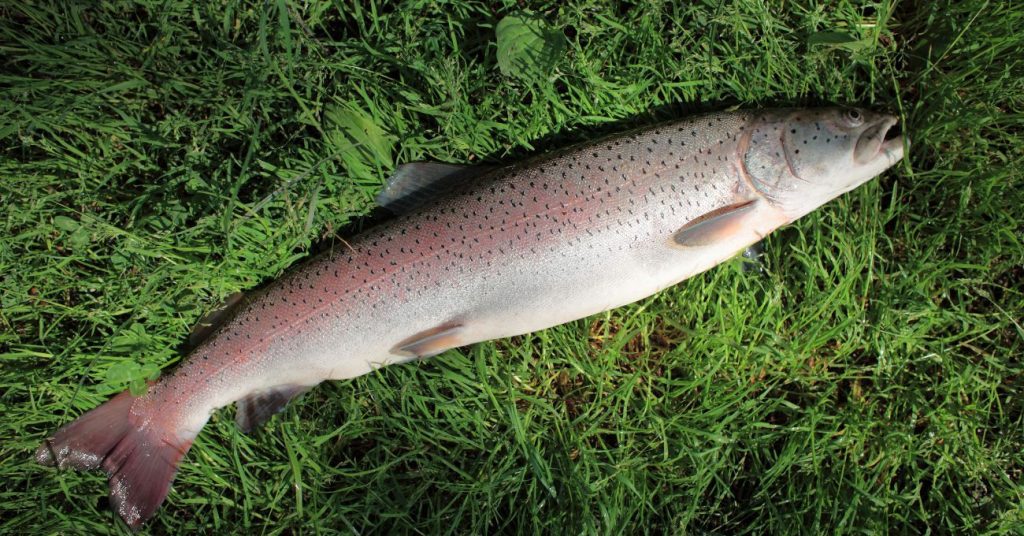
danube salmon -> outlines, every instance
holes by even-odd
[[[353,378],[381,366],[435,355],[457,346],[539,330],[638,300],[723,262],[776,229],[880,174],[903,157],[904,145],[896,131],[897,118],[862,110],[827,108],[712,113],[630,132],[502,168],[470,168],[440,164],[409,164],[399,168],[378,200],[398,213],[395,219],[350,240],[350,246],[317,256],[240,303],[226,322],[194,349],[181,367],[152,385],[143,397],[124,392],[60,429],[37,450],[38,462],[63,468],[101,469],[108,473],[112,505],[129,526],[138,526],[155,512],[165,498],[182,457],[215,409],[237,402],[236,422],[246,431],[266,420],[290,399],[325,380]]]

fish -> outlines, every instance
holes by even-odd
[[[903,158],[906,146],[895,116],[857,108],[738,110],[697,115],[610,136],[503,167],[418,163],[400,165],[377,198],[395,217],[298,266],[273,283],[242,298],[176,370],[154,382],[141,397],[125,391],[60,428],[40,445],[34,457],[42,465],[107,472],[112,507],[127,525],[135,529],[155,514],[167,495],[181,460],[214,411],[235,402],[237,425],[247,433],[282,409],[288,402],[322,382],[357,377],[384,366],[433,356],[464,345],[537,331],[640,300],[729,259],[774,231],[881,174]]]

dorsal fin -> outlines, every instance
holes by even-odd
[[[744,217],[752,211],[757,205],[757,200],[750,200],[718,208],[700,216],[689,222],[673,234],[673,240],[678,246],[689,247],[698,247],[710,245],[729,237],[740,230],[740,226],[744,225]]]
[[[388,180],[384,189],[376,198],[378,204],[397,214],[407,213],[435,199],[449,195],[455,187],[465,182],[486,174],[494,170],[496,166],[484,165],[471,166],[428,162],[417,162],[400,165]]]
[[[245,297],[245,293],[241,292],[236,292],[227,297],[222,305],[205,315],[192,329],[189,335],[187,346],[187,351],[197,347],[228,319]]]
[[[312,386],[304,385],[289,385],[276,386],[269,389],[253,392],[236,402],[236,423],[243,432],[248,434],[256,427],[262,424],[275,414],[281,411],[291,400],[312,388]]]

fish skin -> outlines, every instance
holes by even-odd
[[[354,378],[381,366],[432,355],[452,347],[539,330],[636,301],[723,262],[773,231],[877,175],[903,157],[903,142],[885,138],[896,119],[866,111],[828,108],[815,110],[772,110],[706,114],[629,132],[512,165],[456,186],[450,195],[425,204],[308,261],[269,286],[246,298],[224,325],[192,351],[185,363],[133,401],[126,417],[131,428],[175,446],[182,456],[215,409],[252,395],[284,388],[297,393],[324,380]],[[88,444],[74,440],[87,432],[70,423],[39,449],[40,463],[77,466],[64,461],[88,455]],[[117,505],[127,505],[121,515],[133,527],[144,521],[162,502],[127,485],[114,490],[115,473],[108,468]],[[710,215],[715,216],[699,241],[686,241],[685,227]],[[147,504],[133,505],[136,495]]]

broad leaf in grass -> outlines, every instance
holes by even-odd
[[[145,394],[147,389],[147,382],[156,380],[160,374],[160,369],[156,365],[149,363],[140,364],[134,361],[129,360],[114,365],[109,368],[106,375],[107,382],[119,388],[127,387],[133,396],[141,396]]]
[[[822,46],[846,49],[853,52],[866,47],[870,45],[870,40],[866,39],[860,39],[846,32],[834,31],[824,31],[811,34],[808,38],[807,42],[809,46]]]
[[[388,134],[373,117],[354,103],[343,103],[331,106],[325,112],[325,129],[330,140],[341,154],[341,158],[351,174],[364,177],[375,177],[394,167],[393,152],[396,138]]]
[[[549,73],[565,50],[565,38],[561,31],[552,27],[540,17],[534,14],[522,13],[503,18],[496,27],[497,49],[497,61],[502,74],[529,80],[545,76]]]

